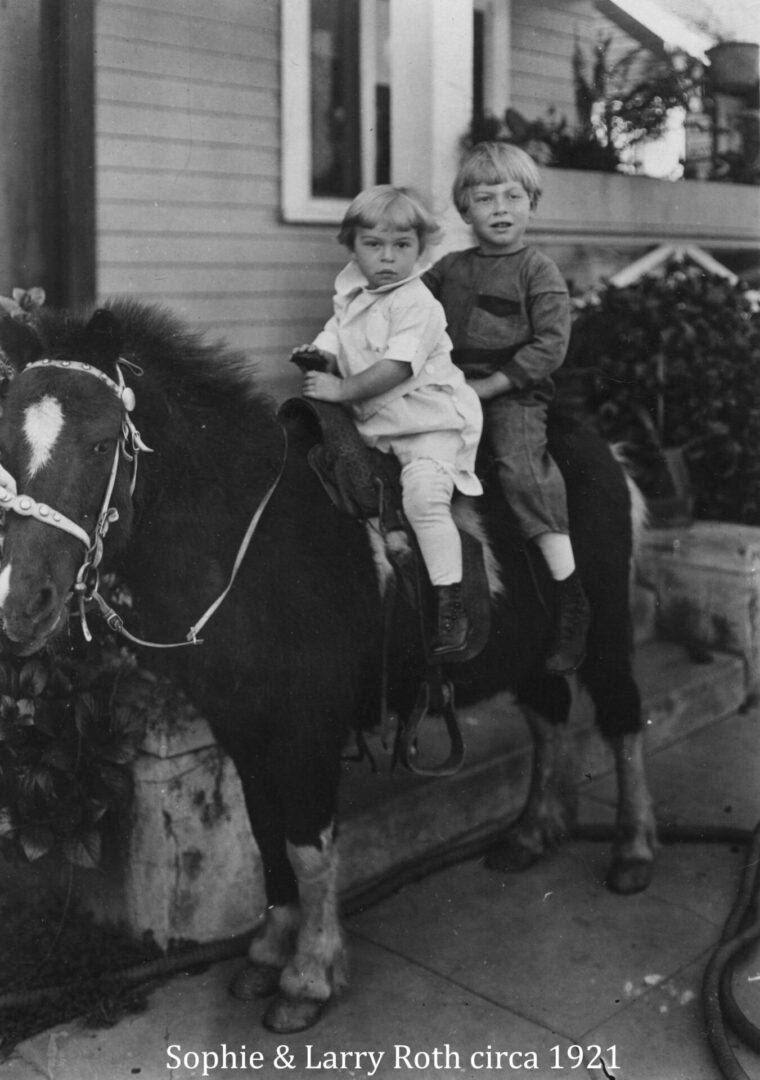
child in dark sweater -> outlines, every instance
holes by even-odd
[[[422,278],[444,307],[454,350],[452,356],[481,400],[484,412],[484,439],[494,461],[501,488],[525,537],[536,542],[556,584],[551,638],[545,666],[549,673],[564,675],[576,670],[583,660],[589,620],[588,603],[576,569],[568,525],[567,501],[563,477],[547,449],[546,415],[553,392],[552,374],[564,361],[570,333],[570,307],[567,287],[554,261],[524,242],[524,235],[541,193],[540,176],[532,159],[517,147],[497,142],[476,145],[461,166],[453,186],[453,199],[463,219],[471,226],[478,246],[443,256]]]

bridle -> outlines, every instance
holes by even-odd
[[[144,442],[130,415],[136,404],[135,393],[125,382],[121,367],[126,367],[138,375],[143,373],[138,366],[122,358],[116,361],[117,381],[111,378],[99,369],[87,363],[46,358],[26,365],[16,377],[36,368],[57,368],[96,377],[115,394],[121,403],[123,412],[120,430],[100,511],[92,535],[61,512],[24,494],[17,494],[15,479],[0,465],[0,511],[12,511],[21,516],[33,517],[44,524],[60,529],[80,540],[85,549],[85,557],[76,576],[73,591],[77,598],[83,635],[89,643],[93,638],[87,623],[86,605],[90,600],[96,603],[109,628],[136,644],[156,648],[173,648],[204,643],[197,635],[229,593],[257,525],[282,476],[287,448],[286,443],[277,475],[256,510],[240,545],[227,586],[187,633],[185,640],[171,643],[150,642],[134,636],[124,627],[123,620],[99,593],[99,568],[103,557],[104,541],[110,527],[119,517],[118,509],[111,504],[121,456],[132,463],[130,496],[135,492],[139,452],[154,452]]]

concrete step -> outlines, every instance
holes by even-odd
[[[163,947],[173,938],[208,942],[248,931],[265,905],[263,875],[249,829],[239,782],[230,760],[217,747],[206,724],[168,682],[136,678],[127,690],[130,707],[146,721],[144,749],[133,765],[134,795],[129,818],[105,846],[106,858],[101,870],[75,872],[75,891],[81,900],[99,918],[125,922],[136,934],[149,930]],[[397,879],[423,859],[434,859],[461,842],[471,842],[517,816],[526,798],[531,762],[530,732],[511,696],[503,694],[476,706],[457,709],[467,748],[465,765],[458,775],[446,778],[421,778],[399,768],[391,772],[389,755],[377,736],[369,739],[378,770],[373,772],[367,762],[345,762],[341,795],[341,896],[350,903],[393,876]],[[738,709],[745,697],[745,664],[737,657],[715,654],[710,663],[693,663],[681,646],[660,642],[637,647],[636,665],[644,700],[648,752],[655,751]],[[593,728],[589,699],[581,693],[574,702],[571,730],[576,753],[579,786],[611,771],[611,755]],[[40,860],[22,874],[16,885],[37,891],[68,881],[69,869]],[[433,760],[441,761],[447,752],[440,731],[424,739]]]
[[[348,902],[392,875],[401,875],[424,858],[434,858],[458,843],[471,841],[516,817],[525,801],[530,777],[531,743],[527,726],[512,698],[506,693],[459,714],[467,749],[466,765],[456,777],[419,778],[402,769],[390,772],[390,755],[376,737],[369,740],[379,770],[373,774],[366,763],[346,763],[342,789],[341,862],[341,892]],[[736,710],[744,700],[744,663],[737,657],[714,654],[710,662],[694,663],[680,645],[652,641],[636,649],[636,669],[643,696],[647,754],[661,748]],[[590,700],[581,694],[574,701],[572,722],[579,786],[598,778],[614,768],[611,753],[594,729]],[[442,760],[445,755],[444,737],[439,733],[437,759],[433,748],[429,760]]]

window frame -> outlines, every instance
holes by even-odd
[[[483,82],[482,90],[483,106],[486,111],[502,117],[510,101],[511,65],[511,0],[473,0],[473,10],[482,13],[484,20]]]
[[[281,137],[282,153],[281,210],[284,221],[290,223],[334,224],[341,220],[349,203],[348,199],[313,195],[311,187],[311,53],[310,42],[311,0],[281,0],[281,28],[282,40],[281,73]],[[375,0],[357,0],[360,4],[360,66],[361,124],[360,128],[362,187],[375,175],[376,157],[374,133],[375,122],[376,42]]]

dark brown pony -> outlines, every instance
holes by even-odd
[[[45,646],[62,627],[71,597],[96,592],[98,559],[121,576],[134,594],[129,632],[152,642],[179,642],[224,589],[253,513],[271,493],[229,594],[199,633],[203,645],[141,652],[140,662],[170,670],[208,721],[237,767],[264,869],[268,902],[235,992],[272,997],[263,1021],[276,1031],[295,1031],[311,1025],[344,980],[345,962],[336,895],[336,816],[341,753],[351,727],[375,724],[380,700],[382,638],[379,575],[366,527],[331,504],[306,460],[311,437],[293,425],[286,435],[271,403],[257,392],[251,363],[219,344],[208,344],[161,311],[130,302],[116,302],[87,319],[43,309],[27,322],[0,322],[0,347],[8,371],[0,424],[6,528],[0,583],[3,646],[25,656]],[[619,783],[618,833],[607,884],[621,893],[642,889],[650,882],[654,826],[643,770],[640,699],[630,668],[629,569],[631,557],[631,504],[625,476],[605,444],[576,424],[554,422],[550,445],[567,478],[574,548],[593,612],[587,659],[579,675],[595,703],[598,726],[615,753]],[[481,499],[506,589],[493,603],[491,639],[478,659],[452,670],[462,702],[510,687],[523,705],[537,739],[533,783],[524,812],[492,855],[492,866],[530,862],[571,828],[571,810],[560,777],[556,734],[567,720],[571,694],[565,680],[542,674],[547,629],[540,565],[533,568],[502,504]],[[423,669],[414,634],[402,627],[395,636],[389,683],[390,706],[408,713]]]

